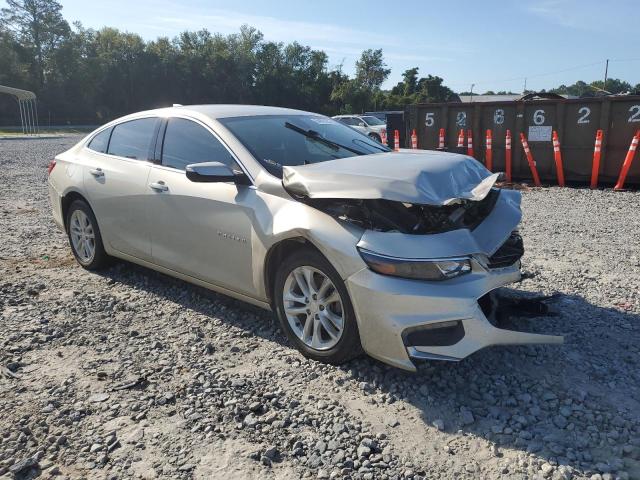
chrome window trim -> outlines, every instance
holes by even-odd
[[[192,121],[203,127],[218,140],[229,153],[240,168],[250,181],[253,187],[255,187],[255,180],[248,170],[235,153],[213,128],[203,122],[199,119],[189,115],[176,112],[166,116],[154,114],[144,115],[114,123],[110,122],[94,132],[84,140],[83,146],[83,150],[88,150],[93,154],[101,155],[107,158],[139,163],[140,162],[146,162],[155,167],[161,167],[170,171],[180,172],[184,173],[186,171],[166,166],[151,159],[139,160],[96,151],[89,148],[88,145],[94,137],[103,131],[109,128],[114,128],[118,125],[132,121],[149,118],[166,119],[167,121],[173,118],[180,118]],[[164,135],[166,129],[162,133],[163,135],[162,144],[164,144]],[[233,135],[230,131],[229,134]]]

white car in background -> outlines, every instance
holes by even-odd
[[[375,140],[381,143],[382,133],[386,134],[386,123],[375,116],[367,115],[340,115],[332,117],[332,118],[357,130]]]

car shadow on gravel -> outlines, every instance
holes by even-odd
[[[399,402],[406,402],[419,410],[424,428],[437,428],[453,436],[462,433],[488,440],[498,458],[520,452],[532,454],[553,466],[560,478],[564,478],[561,466],[568,466],[581,475],[629,470],[628,474],[640,473],[623,465],[631,456],[633,465],[637,465],[640,454],[638,402],[629,393],[629,385],[640,385],[638,359],[627,346],[640,344],[640,315],[591,304],[579,296],[560,295],[551,306],[552,315],[534,318],[511,318],[512,329],[565,335],[565,345],[496,347],[483,350],[458,363],[432,361],[419,364],[417,373],[408,373],[365,357],[336,368],[376,405],[387,404],[386,412]],[[216,317],[228,324],[288,348],[292,348],[280,331],[274,315],[257,307],[133,264],[122,262],[100,273],[105,278],[157,295],[206,316]],[[390,434],[400,427],[398,418],[386,419]],[[533,293],[509,289],[509,295],[529,298]],[[447,447],[450,454],[455,455],[455,447]]]

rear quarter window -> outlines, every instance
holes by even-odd
[[[102,153],[107,153],[108,144],[112,129],[108,128],[99,133],[92,138],[87,146],[91,150]]]
[[[113,127],[113,131],[110,139],[107,154],[114,155],[139,160],[147,160],[153,157],[152,146],[156,129],[160,121],[158,118],[145,118],[121,123]]]

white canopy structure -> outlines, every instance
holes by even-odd
[[[36,134],[39,132],[39,128],[37,110],[37,101],[35,93],[25,90],[0,85],[0,94],[6,94],[12,96],[17,100],[19,108],[21,121],[22,131],[25,134]]]

